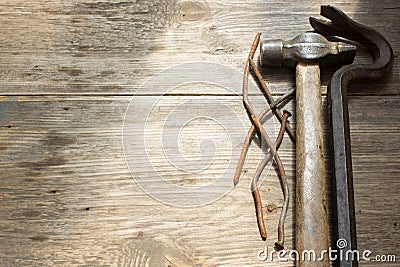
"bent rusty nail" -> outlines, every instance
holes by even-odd
[[[260,176],[265,167],[271,159],[271,155],[272,154],[268,153],[258,167],[252,181],[252,187],[251,185],[256,210],[257,220],[261,236],[264,241],[266,238],[266,232],[263,217],[262,204],[259,191],[257,184]],[[275,243],[275,245],[278,250],[282,250],[284,246],[284,224],[287,213],[288,206],[289,202],[289,189],[288,184],[286,180],[285,172],[282,164],[277,163],[280,173],[281,183],[284,195],[284,204],[281,213],[281,215],[278,226],[278,242]],[[278,150],[282,142],[286,127],[287,118],[291,116],[290,112],[284,110],[282,118],[282,122],[279,133],[275,142],[276,150]]]
[[[244,71],[243,86],[243,99],[248,99],[248,78],[250,71],[250,67],[249,63],[251,62],[260,41],[261,32],[256,34],[256,35],[252,44],[245,67]],[[246,155],[253,135],[256,129],[253,122],[252,125],[246,138],[242,149],[237,167],[235,173],[233,180],[235,187],[239,180],[241,172],[243,167],[244,161]],[[274,101],[274,100],[271,94],[270,101],[270,105],[263,110],[258,119],[260,122],[264,116],[268,113],[270,109],[276,109],[276,107],[294,93],[294,89],[291,90],[282,97],[281,102]],[[263,90],[270,95],[270,93],[263,80],[264,84]],[[253,68],[253,71],[257,71],[260,76],[259,72],[257,68]]]
[[[277,144],[273,144],[270,138],[263,127],[260,121],[256,116],[254,110],[249,102],[248,95],[248,78],[250,71],[250,64],[260,40],[260,33],[258,33],[255,38],[248,57],[244,71],[243,86],[243,104],[254,127],[260,135],[260,140],[266,142],[269,149],[268,153],[274,160],[278,168],[284,193],[284,205],[281,214],[280,221],[278,227],[278,241],[275,245],[279,250],[283,248],[284,237],[283,224],[285,220],[288,206],[288,201],[289,191],[286,179],[286,177],[283,165],[279,155],[276,150],[276,145],[280,145],[281,139]],[[266,231],[262,216],[262,208],[260,195],[258,190],[255,190],[253,196],[255,200],[258,221],[259,221],[260,232],[263,239],[266,238]],[[283,129],[287,129],[287,117],[289,114],[285,112],[284,122],[281,126],[281,133],[279,137],[282,138],[284,133]],[[272,97],[271,104],[276,105]],[[283,121],[281,117],[279,121]]]
[[[261,74],[253,60],[253,57],[249,59],[249,60],[251,68],[257,79],[257,80],[261,86],[262,91],[266,99],[269,104],[274,104],[274,100],[272,95],[265,82]],[[286,124],[286,130],[293,142],[297,142],[296,141],[295,133],[292,127],[288,124]],[[275,115],[281,123],[282,118],[282,114],[279,109],[273,109],[273,111]]]
[[[238,184],[241,174],[243,168],[244,162],[248,149],[249,149],[252,138],[255,132],[255,128],[252,124],[245,139],[243,144],[241,153],[238,162],[233,180],[235,186]],[[276,100],[270,105],[264,108],[264,110],[260,113],[258,117],[259,121],[263,121],[262,120],[271,110],[276,108],[282,103],[286,101],[290,98],[292,97],[295,92],[295,88],[293,88],[290,90],[285,94]]]
[[[269,152],[264,158],[257,168],[252,181],[252,190],[256,189],[260,177],[264,169],[271,159],[271,155]],[[274,145],[275,145],[277,152],[279,148],[283,139],[284,134],[288,117],[292,116],[291,115],[290,111],[284,110],[283,112],[281,125],[277,138]]]
[[[270,138],[263,127],[262,127],[261,123],[256,116],[254,110],[251,106],[249,102],[248,95],[248,78],[250,71],[250,67],[249,63],[251,59],[252,58],[253,58],[258,45],[260,40],[261,33],[257,33],[257,34],[252,45],[246,64],[244,71],[243,84],[243,103],[248,115],[250,120],[262,138],[267,144],[270,150],[269,153],[270,153],[275,156],[275,148]]]
[[[260,195],[259,190],[257,187],[256,189],[252,191],[252,194],[254,202],[256,213],[257,221],[260,234],[261,238],[265,241],[267,238],[267,233],[263,217],[262,203]]]
[[[254,56],[257,47],[260,39],[261,33],[257,33],[251,48],[246,64],[244,71],[243,84],[243,103],[246,110],[249,118],[252,123],[259,134],[260,134],[262,141],[266,142],[269,149],[269,153],[272,154],[276,161],[282,161],[277,153],[274,145],[260,122],[255,114],[255,112],[249,102],[248,95],[248,78],[250,71],[250,65],[249,63]]]
[[[243,103],[248,115],[250,120],[259,134],[262,140],[266,142],[269,148],[269,153],[274,157],[276,161],[281,163],[280,157],[276,152],[275,147],[265,130],[262,126],[248,100],[248,78],[250,71],[250,67],[249,62],[254,55],[260,39],[260,33],[258,33],[255,38],[248,57],[244,71],[243,86]],[[262,217],[261,201],[260,196],[258,191],[254,192],[253,197],[258,200],[255,202],[257,213],[257,218]],[[263,223],[259,224],[260,234],[265,241],[266,237],[266,233],[264,224],[262,219],[258,221]]]
[[[277,250],[283,250],[284,248],[284,226],[289,206],[289,187],[288,183],[286,179],[286,174],[283,166],[281,162],[276,162],[280,175],[279,175],[283,192],[284,198],[283,204],[279,221],[278,226],[278,242],[274,243]],[[291,113],[285,110],[283,114],[283,118],[282,123],[287,124],[287,120],[291,115]],[[283,132],[282,134],[282,139],[283,137]]]
[[[284,175],[284,171],[282,162],[279,155],[276,151],[275,145],[272,142],[270,138],[263,127],[262,126],[260,122],[257,118],[254,113],[254,111],[250,105],[247,101],[247,99],[243,99],[243,102],[246,109],[249,115],[249,117],[253,124],[255,125],[256,129],[260,134],[262,138],[267,144],[269,148],[269,152],[267,152],[274,156],[273,157],[278,167],[280,173]]]

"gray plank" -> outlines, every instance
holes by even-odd
[[[309,15],[318,16],[320,1],[297,1],[296,3],[277,1],[187,1],[100,1],[95,3],[87,0],[28,1],[2,0],[0,4],[0,95],[107,95],[164,94],[166,84],[161,83],[156,88],[141,90],[142,84],[162,71],[183,63],[202,61],[219,64],[241,73],[254,35],[260,30],[266,38],[281,38],[288,39],[311,28],[308,24]],[[393,46],[396,56],[399,52],[398,26],[399,22],[398,13],[394,1],[387,0],[378,2],[370,0],[358,3],[346,1],[333,1],[329,3],[342,9],[356,20],[374,28],[386,36]],[[399,82],[399,63],[396,59],[392,74],[386,78],[384,83],[366,83],[355,86],[351,90],[353,94],[398,94]],[[268,70],[266,76],[274,92],[281,93],[294,86],[293,70]],[[369,62],[369,57],[362,51],[357,62]],[[241,90],[241,82],[232,84],[232,90],[238,94]],[[332,72],[327,70],[323,74],[323,83],[326,84]],[[221,81],[232,79],[231,75],[226,77],[221,73]],[[196,92],[181,91],[180,93],[196,94]],[[217,95],[225,93],[216,90]]]
[[[216,202],[196,208],[181,208],[161,203],[145,193],[133,179],[127,168],[122,145],[122,128],[129,97],[2,97],[0,104],[0,159],[2,166],[0,185],[1,210],[0,215],[0,257],[4,266],[54,266],[75,265],[130,266],[136,262],[183,266],[255,266],[264,264],[257,260],[257,252],[265,246],[271,249],[276,239],[276,228],[282,199],[279,182],[272,169],[268,174],[261,192],[264,205],[273,205],[279,208],[265,214],[269,237],[265,243],[259,238],[249,184],[259,157],[259,148],[253,143],[245,168],[246,172],[238,186]],[[350,106],[359,249],[370,249],[375,254],[399,254],[397,243],[399,238],[398,224],[399,156],[399,114],[395,112],[398,106],[399,97],[376,97],[354,96],[350,98]],[[159,121],[176,111],[175,107],[185,103],[185,112],[196,118],[208,113],[208,109],[215,109],[214,119],[220,123],[197,121],[193,124],[184,124],[172,116],[176,124],[163,124],[169,127],[182,127],[182,153],[187,156],[199,157],[200,140],[207,136],[214,142],[216,151],[213,164],[202,173],[187,172],[167,166],[162,153],[152,153],[152,145],[157,145],[160,137],[156,131],[148,132],[147,143],[154,165],[169,183],[192,187],[194,183],[202,184],[220,176],[220,169],[230,165],[223,160],[237,160],[244,131],[249,125],[239,97],[233,96],[222,96],[217,99],[224,106],[230,108],[232,113],[222,108],[215,108],[214,96],[168,96],[161,99],[155,96],[135,97],[134,105],[140,110],[155,105],[149,118],[143,113],[131,124],[133,143],[142,130],[144,121],[149,120],[149,127],[157,128]],[[280,153],[286,167],[292,196],[294,192],[294,147],[286,136]],[[287,249],[293,248],[293,205],[291,205],[286,228]],[[216,136],[223,124],[233,140],[231,146],[226,146],[224,132]],[[252,100],[258,111],[265,104],[262,98],[253,96]],[[153,169],[135,174],[151,178],[156,176]],[[276,259],[270,266],[291,266],[291,263],[279,263]],[[268,120],[268,131],[273,132],[273,125]],[[372,266],[374,262],[362,264]]]

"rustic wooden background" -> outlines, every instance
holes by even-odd
[[[194,1],[129,0],[125,1],[53,0],[0,0],[0,256],[0,266],[151,266],[264,266],[268,264],[257,260],[257,252],[267,246],[273,248],[282,198],[279,183],[274,171],[269,172],[261,191],[264,205],[271,205],[276,208],[265,214],[269,237],[264,243],[259,237],[249,185],[259,155],[257,146],[253,144],[240,184],[217,202],[195,208],[181,208],[161,203],[145,193],[133,179],[126,165],[122,141],[125,112],[131,99],[143,105],[152,105],[167,91],[166,83],[147,90],[141,90],[141,85],[161,71],[179,64],[199,61],[219,64],[237,71],[239,79],[255,32],[261,31],[265,38],[290,38],[311,28],[308,23],[309,15],[318,16],[320,4],[327,3],[319,0],[303,1],[226,1],[222,0]],[[340,8],[356,20],[381,32],[392,45],[396,56],[391,74],[378,82],[359,82],[351,86],[349,99],[359,250],[369,249],[376,254],[400,256],[399,239],[400,142],[399,83],[399,2],[391,0],[335,1],[329,3]],[[183,186],[190,186],[218,178],[229,161],[236,161],[242,141],[225,145],[224,135],[242,134],[250,126],[240,99],[241,85],[238,81],[227,92],[219,87],[182,86],[162,99],[161,106],[152,115],[156,121],[181,103],[195,102],[198,109],[193,116],[211,109],[215,111],[215,119],[229,124],[224,126],[235,131],[215,135],[214,121],[188,125],[183,153],[187,156],[199,157],[199,141],[214,134],[217,165],[203,171],[201,175],[167,168],[159,170],[173,183]],[[294,147],[286,135],[281,150],[292,192],[291,207],[286,226],[288,249],[293,248]],[[278,96],[294,86],[293,70],[269,70],[265,77],[274,95]],[[252,100],[259,109],[266,105],[261,96],[252,90]],[[139,114],[132,127],[142,128],[147,114]],[[328,70],[322,73],[322,81],[325,86],[332,72]],[[369,62],[369,57],[362,51],[356,61]],[[147,140],[160,140],[156,127]],[[292,262],[280,263],[275,261],[267,266],[291,266]],[[153,153],[154,160],[164,160],[162,153]],[[221,83],[233,81],[221,73]],[[223,108],[209,104],[216,100],[224,104]],[[360,266],[382,266],[375,262],[364,263]],[[156,173],[149,171],[147,179],[151,179]],[[293,102],[286,107],[293,112]],[[235,117],[229,118],[233,110]]]

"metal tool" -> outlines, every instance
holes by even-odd
[[[256,35],[246,66],[243,87],[243,101],[253,125],[246,138],[234,179],[234,185],[238,182],[247,150],[255,130],[267,144],[270,150],[258,168],[252,182],[253,194],[256,206],[256,210],[261,236],[267,238],[262,216],[262,207],[258,189],[255,185],[264,167],[263,163],[273,156],[276,164],[282,166],[277,150],[281,140],[273,144],[259,121],[272,109],[282,124],[280,132],[282,136],[284,127],[292,139],[297,142],[297,181],[297,203],[296,224],[297,232],[296,239],[297,251],[313,249],[317,253],[327,246],[325,193],[323,171],[321,127],[320,122],[319,69],[315,62],[319,61],[323,65],[331,65],[335,63],[351,64],[354,58],[356,47],[345,43],[329,42],[323,36],[313,33],[305,33],[287,42],[280,40],[261,42],[261,65],[296,67],[297,105],[298,137],[294,140],[294,132],[277,107],[290,93],[275,102],[253,60],[254,53],[259,42],[260,34]],[[359,42],[368,48],[374,59],[374,63],[369,65],[347,65],[335,72],[328,86],[328,101],[333,155],[332,159],[333,197],[336,221],[334,225],[335,235],[334,243],[341,241],[338,254],[338,266],[358,266],[358,261],[341,256],[357,249],[355,222],[354,202],[350,145],[349,122],[347,102],[347,87],[352,79],[379,79],[389,72],[393,63],[393,51],[386,39],[374,30],[353,21],[338,9],[331,6],[321,6],[321,15],[331,20],[327,22],[311,17],[310,22],[316,32]],[[247,98],[247,80],[250,68],[256,77],[269,104],[257,118]],[[328,262],[299,262],[298,266],[327,266]],[[302,156],[316,159],[316,169],[307,167],[307,161]],[[312,76],[316,84],[310,83],[307,76]],[[307,115],[312,114],[314,119],[307,119]],[[280,245],[280,237],[276,248],[281,249]],[[310,199],[309,194],[315,194]],[[282,208],[281,219],[284,214]],[[306,90],[310,93],[308,98]],[[312,126],[307,128],[307,123]]]
[[[308,32],[300,35],[289,41],[275,40],[264,40],[260,46],[260,59],[263,66],[291,67],[296,66],[296,118],[297,124],[296,133],[296,251],[314,250],[318,256],[324,250],[328,250],[328,231],[326,201],[326,182],[323,149],[322,106],[321,102],[320,81],[320,62],[325,62],[329,64],[347,64],[353,61],[357,47],[353,45],[341,42],[330,42],[321,34]],[[305,261],[300,257],[298,266],[329,266],[328,256],[321,261]]]
[[[335,214],[335,234],[336,240],[340,240],[348,246],[336,247],[339,251],[339,255],[347,255],[348,251],[357,249],[353,185],[349,123],[349,115],[347,101],[347,88],[350,81],[357,79],[370,79],[375,80],[382,77],[391,70],[393,62],[393,52],[391,46],[383,36],[374,30],[355,22],[338,9],[331,6],[321,6],[321,15],[331,20],[327,22],[311,17],[310,22],[315,31],[324,34],[343,37],[350,40],[353,40],[367,47],[374,59],[373,63],[369,65],[350,65],[342,67],[334,73],[328,87],[328,98],[329,114],[331,129],[331,144],[333,152],[332,164],[333,184],[333,195]],[[343,257],[343,258],[338,257],[337,265],[341,267],[348,266],[358,266],[356,259]]]

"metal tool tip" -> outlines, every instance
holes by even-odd
[[[353,52],[357,51],[357,46],[355,45],[350,44],[342,42],[341,41],[338,45],[338,52],[340,53]]]

